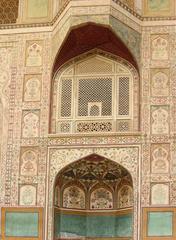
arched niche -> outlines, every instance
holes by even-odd
[[[92,154],[70,164],[63,168],[57,175],[54,186],[55,194],[59,195],[59,201],[58,203],[54,201],[54,239],[87,238],[99,238],[104,239],[114,237],[119,240],[122,237],[130,238],[133,234],[133,205],[124,206],[123,208],[119,209],[119,205],[117,202],[118,190],[119,192],[118,185],[121,189],[124,183],[129,182],[130,184],[130,188],[133,192],[133,184],[131,174],[123,166],[97,154]]]
[[[81,209],[85,209],[85,194],[83,190],[79,187],[76,185],[72,185],[64,189],[62,195],[62,207],[65,208]]]
[[[53,78],[53,83],[51,95],[52,100],[51,105],[51,111],[50,132],[56,134],[85,133],[110,132],[135,132],[139,130],[139,76],[137,71],[133,65],[124,59],[97,49],[77,57],[65,64],[58,70]]]
[[[89,146],[88,148],[82,147],[74,147],[62,148],[58,147],[54,148],[50,148],[48,153],[50,165],[49,166],[47,191],[46,193],[48,197],[47,200],[47,204],[46,219],[48,236],[48,240],[54,239],[54,222],[53,220],[55,215],[54,206],[54,190],[57,183],[58,178],[58,174],[63,170],[70,164],[75,163],[80,160],[89,156],[89,155],[96,154],[122,166],[129,172],[132,178],[133,186],[133,197],[134,201],[133,206],[133,220],[134,224],[132,229],[133,231],[133,239],[137,239],[138,233],[137,225],[140,217],[138,205],[139,203],[139,196],[140,192],[138,191],[139,187],[139,183],[138,179],[139,175],[139,163],[140,159],[139,156],[140,148],[137,144],[136,146],[123,147],[119,146],[115,147],[93,147]],[[68,137],[68,145],[70,143]]]
[[[53,66],[52,76],[54,76],[60,67],[70,60],[80,55],[95,49],[101,50],[114,55],[120,57],[124,59],[130,63],[135,67],[139,73],[137,61],[127,46],[113,30],[110,26],[105,26],[101,24],[97,24],[92,22],[88,22],[83,24],[82,24],[70,29],[62,44],[59,49],[56,55]]]
[[[93,191],[91,191],[90,195],[90,199],[89,203],[90,207],[91,210],[106,209],[112,209],[114,208],[113,193],[108,187],[102,186],[98,186],[100,187],[96,187]]]
[[[50,127],[50,133],[68,133],[95,132],[135,132],[139,130],[139,75],[138,66],[135,58],[131,52],[121,39],[115,34],[111,28],[99,24],[89,23],[77,26],[68,33],[57,54],[53,66],[52,75]],[[78,121],[83,117],[88,120],[94,119],[95,121],[88,122],[82,121]],[[84,105],[80,102],[85,100],[80,96],[81,92],[87,99]],[[82,112],[79,110],[78,102],[81,106],[86,105]],[[103,87],[98,87],[100,79]],[[83,87],[79,92],[80,84],[82,82]],[[94,91],[92,99],[89,93]],[[113,108],[108,113],[105,109]],[[110,103],[103,103],[109,99]],[[102,94],[106,100],[103,100],[103,96],[97,96]],[[86,91],[84,88],[89,84]]]
[[[133,205],[133,191],[132,186],[125,184],[124,183],[118,191],[118,201],[117,201],[119,209],[120,208],[125,208],[132,207]]]

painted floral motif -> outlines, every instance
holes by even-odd
[[[40,44],[34,43],[28,47],[27,50],[26,65],[27,66],[41,66],[42,64],[42,46],[38,45]]]
[[[24,93],[24,101],[39,101],[40,99],[40,81],[37,77],[33,77],[29,79],[28,79],[25,84]]]
[[[161,147],[159,147],[155,149],[152,154],[153,161],[152,162],[152,173],[167,173],[169,170],[168,156],[168,152],[165,148]]]
[[[32,112],[28,112],[30,113],[25,114],[23,119],[23,123],[22,130],[23,136],[24,138],[37,137],[39,136],[39,117],[36,113]]]
[[[152,95],[155,96],[168,96],[169,92],[168,81],[168,77],[165,73],[161,72],[159,72],[155,74],[152,78]]]
[[[63,197],[63,207],[65,208],[69,208],[84,209],[85,207],[85,196],[84,191],[76,186],[71,186],[69,187],[65,189],[64,188]]]
[[[34,151],[30,149],[28,150],[27,150],[22,154],[21,159],[22,163],[21,164],[21,175],[28,176],[32,176],[37,175],[37,170],[38,158],[38,154]]]
[[[155,38],[152,42],[152,59],[155,60],[167,60],[168,58],[168,40],[166,38],[159,36]]]
[[[162,205],[169,204],[169,186],[166,184],[155,184],[154,186],[153,184],[151,191],[152,195],[151,197],[151,201],[153,205]]]
[[[91,209],[112,209],[113,207],[113,197],[111,192],[104,188],[101,188],[94,190],[91,195],[90,206]]]
[[[133,204],[133,191],[131,187],[127,185],[124,186],[120,188],[122,189],[120,189],[118,194],[119,196],[118,203],[120,208],[131,207]]]
[[[157,107],[155,108],[154,106],[154,109],[152,113],[152,121],[153,119],[152,128],[152,133],[155,134],[168,134],[169,132],[169,126],[168,122],[169,118],[168,110],[167,112],[166,108],[161,107]]]
[[[22,186],[20,189],[20,205],[24,205],[33,206],[36,204],[36,187],[29,185],[24,185],[26,186]]]

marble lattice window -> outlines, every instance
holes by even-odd
[[[126,132],[133,131],[136,125],[138,124],[133,122],[137,120],[138,108],[136,107],[137,101],[136,80],[137,78],[131,68],[122,62],[112,60],[98,54],[96,54],[62,68],[55,76],[53,88],[53,96],[52,131],[56,133],[67,133],[112,132],[120,131]]]

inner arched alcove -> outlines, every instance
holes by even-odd
[[[132,178],[129,172],[122,166],[104,157],[102,157],[96,154],[92,154],[69,165],[59,172],[56,178],[55,184],[54,207],[54,225],[55,239],[87,239],[91,238],[96,239],[105,239],[114,238],[119,239],[132,237],[133,215],[133,187]]]

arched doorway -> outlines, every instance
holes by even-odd
[[[132,178],[129,172],[119,164],[97,154],[92,154],[71,164],[70,164],[58,173],[55,183],[54,200],[54,239],[109,239],[113,238],[118,239],[127,239],[132,238],[133,232],[133,187]]]

